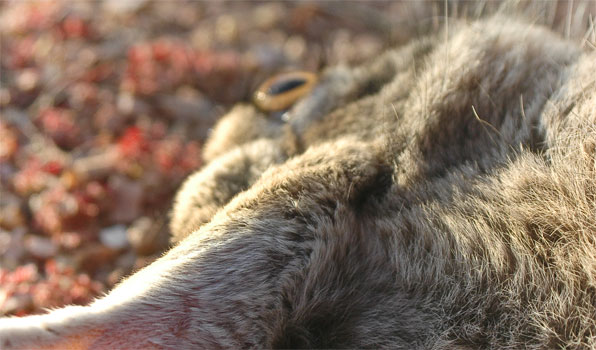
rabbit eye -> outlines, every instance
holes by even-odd
[[[270,112],[283,110],[288,108],[300,98],[312,90],[316,82],[317,78],[315,74],[303,71],[295,71],[297,72],[284,73],[273,76],[260,85],[254,96],[254,102],[261,110]]]

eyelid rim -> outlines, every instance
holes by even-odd
[[[267,112],[280,111],[286,109],[295,103],[297,100],[305,95],[313,89],[318,79],[317,75],[314,73],[306,71],[292,71],[292,72],[276,74],[261,84],[254,94],[253,100],[256,106],[260,109]],[[282,79],[290,79],[293,78],[304,79],[305,83],[286,92],[274,95],[271,95],[267,93],[271,85],[272,85]]]

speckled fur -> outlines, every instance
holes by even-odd
[[[221,120],[205,150],[209,164],[186,181],[177,197],[171,225],[176,246],[161,259],[129,278],[108,295],[87,307],[70,307],[48,315],[0,321],[0,348],[28,348],[32,344],[61,344],[59,339],[90,330],[89,349],[293,348],[483,349],[596,349],[596,73],[596,54],[541,27],[499,16],[483,21],[450,23],[449,32],[411,43],[353,69],[341,67],[327,69],[318,88],[291,110],[288,124],[276,124],[250,106],[238,106]]]

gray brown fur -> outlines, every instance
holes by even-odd
[[[27,347],[28,341],[53,343],[79,328],[100,328],[103,335],[92,342],[90,349],[130,347],[176,349],[209,348],[556,349],[596,349],[596,57],[595,53],[540,27],[500,16],[469,23],[450,23],[449,31],[393,50],[358,68],[334,67],[325,72],[319,87],[291,110],[288,124],[278,124],[250,106],[238,106],[221,120],[204,152],[210,164],[189,178],[180,191],[173,210],[171,228],[177,245],[162,258],[119,285],[112,293],[88,307],[69,307],[53,318],[41,316],[20,322],[0,320],[0,348]]]

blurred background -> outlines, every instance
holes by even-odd
[[[291,68],[319,72],[323,67],[339,63],[356,64],[425,30],[441,28],[444,12],[460,17],[472,13],[472,17],[497,6],[499,2],[485,1],[481,8],[469,2],[391,1],[357,2],[259,2],[108,0],[100,2],[68,1],[17,1],[0,1],[0,315],[25,315],[68,304],[84,304],[107,291],[122,278],[154,260],[169,248],[168,216],[175,191],[186,176],[201,167],[201,146],[218,117],[237,102],[249,102],[258,84],[271,75]],[[593,1],[541,4],[540,18],[566,35],[579,37],[587,46],[595,43],[586,30],[587,13],[582,4],[594,5]],[[571,9],[580,19],[561,14]]]

